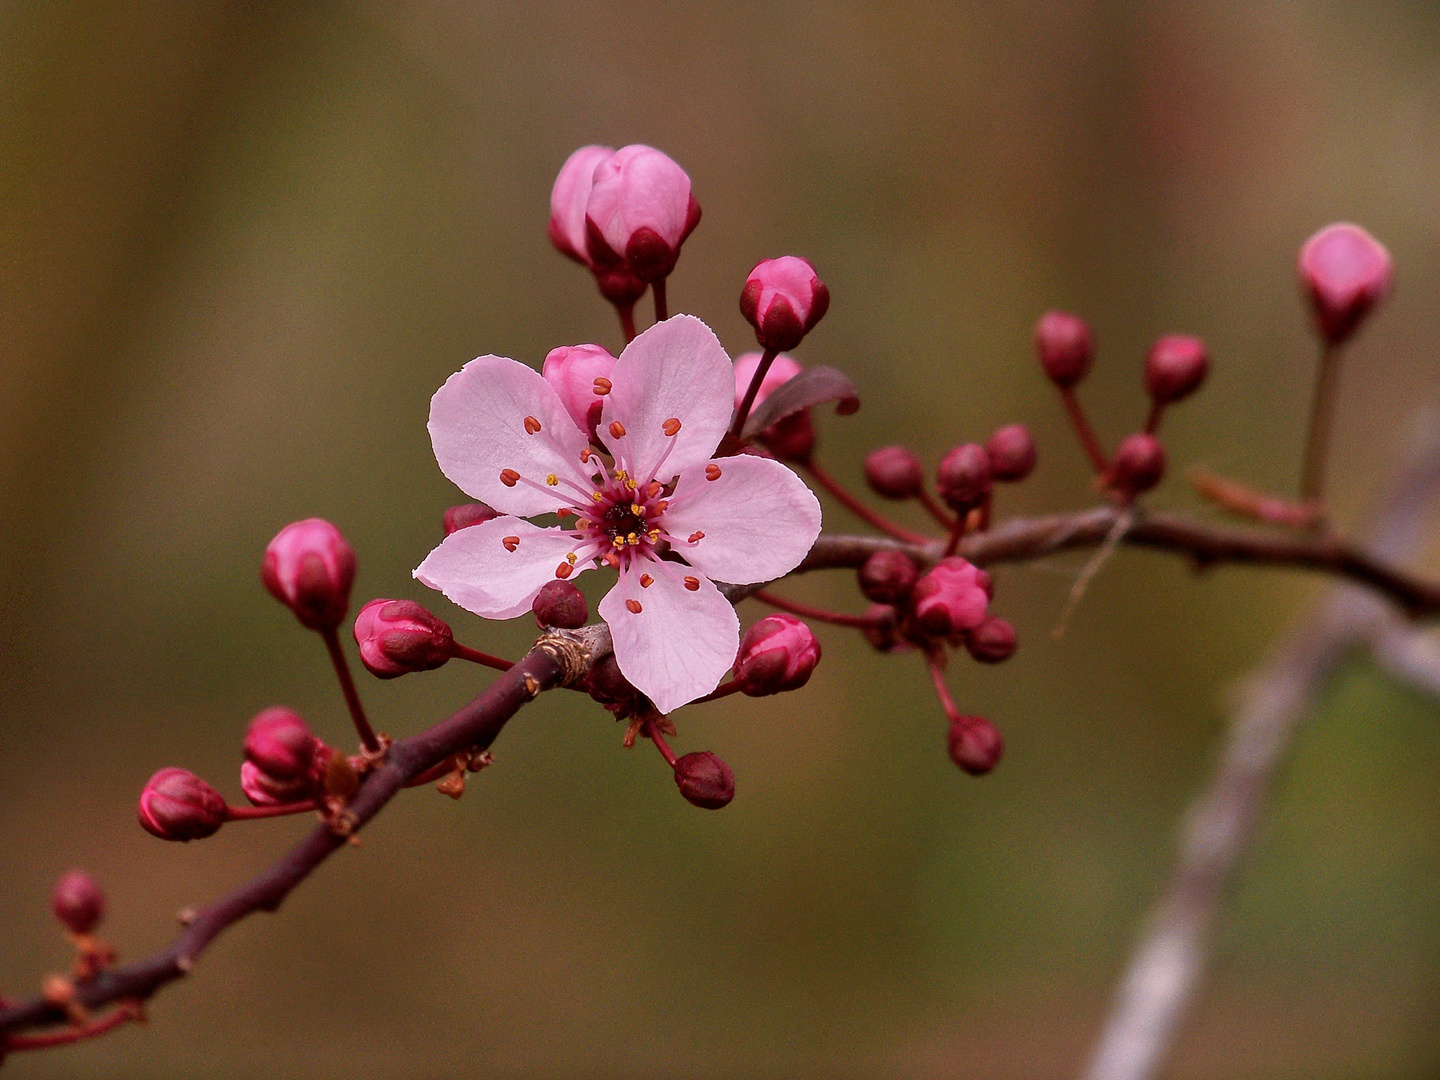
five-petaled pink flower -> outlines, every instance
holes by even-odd
[[[611,630],[615,657],[623,674],[664,713],[712,690],[734,662],[739,641],[739,620],[713,581],[747,584],[772,580],[796,567],[820,532],[819,502],[796,475],[779,462],[749,455],[711,459],[730,421],[736,384],[730,360],[711,330],[695,317],[679,315],[646,329],[622,352],[609,377],[594,380],[594,392],[603,402],[596,434],[607,455],[600,454],[550,384],[538,372],[511,359],[483,355],[449,378],[432,400],[429,428],[440,469],[460,488],[506,515],[450,534],[415,571],[416,578],[485,618],[510,618],[527,612],[542,585],[606,563],[619,570],[619,580],[598,606]],[[523,518],[556,513],[559,525],[543,528]]]

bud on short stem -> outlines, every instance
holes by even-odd
[[[984,663],[1000,663],[1010,658],[1016,650],[1017,638],[1013,626],[1006,620],[996,617],[990,617],[965,636],[965,645],[972,658]]]
[[[1198,389],[1208,374],[1209,358],[1203,342],[1197,337],[1174,334],[1160,337],[1152,346],[1147,355],[1144,370],[1144,380],[1146,391],[1156,405],[1167,405],[1180,401]]]
[[[91,933],[99,924],[105,914],[105,897],[96,882],[87,874],[79,870],[72,870],[64,875],[55,885],[51,898],[51,908],[56,918],[74,935],[85,935]]]
[[[319,631],[334,631],[345,618],[356,568],[356,560],[352,549],[338,529],[331,523],[318,517],[289,524],[277,534],[267,547],[261,569],[262,580],[273,596],[290,608],[304,626]]]
[[[572,582],[557,579],[547,582],[539,591],[532,605],[537,624],[543,629],[550,628],[575,629],[585,626],[589,619],[588,605],[582,592]]]
[[[1034,440],[1027,428],[1021,424],[1011,424],[997,430],[987,442],[985,448],[989,457],[994,479],[1003,482],[1016,482],[1024,480],[1034,469],[1037,456]]]
[[[792,615],[777,613],[765,617],[752,626],[742,639],[733,672],[742,692],[749,696],[763,696],[798,689],[808,681],[819,661],[821,653],[820,644],[806,623]]]
[[[829,308],[829,292],[808,261],[800,257],[785,256],[757,264],[750,272],[740,298],[740,310],[756,331],[757,339],[762,348],[779,352],[796,348]]]
[[[1037,357],[1051,381],[1061,387],[1072,387],[1086,377],[1094,361],[1094,345],[1092,333],[1087,323],[1079,317],[1065,312],[1049,311],[1042,315],[1035,326],[1034,343]]]
[[[919,577],[919,571],[908,555],[896,550],[882,550],[874,553],[867,558],[858,571],[858,581],[861,592],[868,599],[880,604],[895,604],[904,600]]]
[[[980,716],[959,715],[951,721],[948,736],[948,749],[952,761],[965,772],[976,776],[985,774],[993,770],[1003,756],[1004,744],[1001,735],[991,722]]]
[[[890,445],[873,451],[865,458],[864,467],[866,479],[873,491],[885,498],[900,500],[913,498],[922,490],[924,479],[924,470],[919,458],[908,448],[898,445]]]
[[[1332,347],[1342,343],[1352,336],[1376,304],[1388,294],[1393,280],[1393,266],[1388,250],[1364,229],[1351,223],[1336,223],[1325,227],[1308,239],[1301,249],[1298,262],[1299,280],[1310,300],[1317,330],[1326,344]]]
[[[690,179],[683,169],[665,154],[649,146],[634,143],[595,163],[586,205],[586,252],[594,265],[603,266],[621,259],[639,281],[655,283],[672,273],[683,242],[699,222],[702,211],[692,196]]]
[[[367,603],[356,617],[353,631],[363,665],[377,677],[387,679],[413,672],[432,670],[444,665],[452,656],[453,635],[449,626],[418,603],[407,600],[376,599]]]
[[[676,760],[674,767],[675,781],[683,797],[695,806],[707,809],[719,809],[729,804],[734,797],[734,776],[728,765],[713,753],[707,751],[687,754]]]
[[[298,715],[283,707],[272,707],[261,712],[251,721],[243,745],[245,760],[241,768],[241,788],[253,805],[266,806],[298,801],[311,797],[317,785],[316,768],[319,756],[327,750]]]
[[[990,458],[985,448],[977,444],[964,444],[949,451],[940,463],[937,475],[938,486],[941,497],[950,508],[962,514],[980,505],[991,491],[993,474]]]
[[[182,768],[171,767],[158,770],[147,782],[140,797],[138,808],[139,823],[151,834],[165,840],[186,841],[208,837],[216,832],[226,820],[226,804],[220,793],[198,776]]]
[[[937,637],[946,637],[973,630],[984,622],[990,598],[981,579],[982,572],[963,558],[952,556],[944,559],[917,581],[911,593],[911,605],[917,624],[928,633]]]
[[[1110,487],[1123,495],[1131,497],[1148,491],[1157,486],[1163,477],[1166,463],[1164,448],[1160,441],[1152,435],[1143,432],[1130,435],[1122,440],[1115,452],[1110,468],[1108,483]]]

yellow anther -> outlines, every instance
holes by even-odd
[[[576,564],[577,560],[577,556],[575,552],[571,552],[566,554],[566,560],[572,565]]]
[[[612,546],[616,548],[621,548],[626,545],[624,538],[617,536],[612,539]]]
[[[638,545],[639,539],[636,533],[631,533],[626,537],[626,541],[629,545],[634,546]]]
[[[659,539],[660,535],[660,531],[657,527],[656,529],[651,529],[647,534],[647,539],[652,543],[656,543]]]
[[[638,482],[632,479],[625,479],[624,484],[625,488],[631,492],[638,490]]]
[[[632,503],[630,506],[630,510],[632,515],[638,518],[644,516],[644,509],[638,503]]]
[[[547,475],[546,480],[547,485],[554,487],[558,485],[558,477],[552,473]]]
[[[603,501],[604,495],[599,491],[593,491],[591,496],[593,501],[598,502]]]

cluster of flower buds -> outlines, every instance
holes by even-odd
[[[991,501],[994,482],[1013,483],[1025,480],[1036,466],[1037,452],[1033,437],[1023,424],[1009,424],[995,431],[985,444],[969,443],[954,447],[943,456],[937,468],[936,485],[941,501],[964,520],[972,511],[985,511]],[[889,445],[871,452],[865,459],[864,468],[867,483],[876,494],[891,500],[919,499],[943,524],[949,525],[926,491],[924,466],[914,452],[900,445]]]
[[[274,806],[318,798],[322,791],[327,764],[333,751],[318,738],[300,716],[283,707],[271,707],[256,715],[249,725],[243,743],[244,760],[240,772],[241,787],[248,800],[255,806]]]

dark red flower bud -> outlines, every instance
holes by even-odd
[[[566,629],[577,629],[587,624],[589,615],[586,598],[571,581],[556,579],[548,582],[541,588],[532,604],[537,623],[542,629],[554,627]]]
[[[922,488],[924,480],[923,467],[918,457],[907,448],[899,445],[890,445],[873,450],[865,459],[864,468],[867,481],[872,489],[881,496],[892,499],[909,499],[918,494]]]
[[[918,569],[910,557],[897,550],[883,550],[870,555],[858,571],[858,579],[861,592],[869,599],[881,604],[895,604],[907,596],[919,575]]]
[[[186,841],[208,837],[216,832],[226,820],[226,804],[220,793],[197,775],[183,768],[171,767],[158,770],[145,785],[138,804],[138,818],[141,825],[153,835],[165,840]]]
[[[353,550],[336,527],[324,519],[312,518],[286,525],[267,546],[261,569],[262,580],[273,596],[291,609],[304,626],[320,631],[334,630],[345,618],[356,566]]]
[[[981,583],[979,570],[963,558],[952,556],[944,559],[916,582],[911,594],[911,605],[917,623],[928,633],[941,638],[975,629],[985,620],[989,597]]]
[[[1209,365],[1208,354],[1202,341],[1197,337],[1176,334],[1162,336],[1152,346],[1147,355],[1144,371],[1145,390],[1157,405],[1165,405],[1180,401],[1198,389],[1206,377]]]
[[[937,479],[940,495],[947,505],[958,512],[963,513],[981,504],[992,488],[992,467],[988,452],[979,444],[964,444],[949,451],[939,464]]]
[[[1004,749],[1003,739],[994,725],[983,717],[962,715],[954,718],[951,723],[948,735],[948,746],[950,757],[962,770],[972,775],[984,775],[993,769],[1001,759]]]
[[[965,636],[965,645],[972,657],[978,661],[986,663],[997,663],[1005,661],[1013,655],[1017,646],[1016,633],[1011,623],[999,617],[989,617]]]
[[[380,678],[393,678],[407,673],[435,669],[445,664],[452,656],[453,634],[448,625],[415,601],[382,599],[369,601],[357,615],[353,630],[362,662],[370,672]]]
[[[68,930],[77,935],[88,935],[101,921],[105,912],[105,897],[98,885],[88,874],[79,870],[72,870],[65,874],[55,885],[51,898],[51,908],[55,916]]]
[[[1011,424],[997,430],[987,442],[985,448],[988,453],[994,479],[1005,482],[1017,482],[1025,479],[1034,469],[1037,455],[1035,443],[1028,429],[1023,424]]]
[[[692,804],[705,809],[719,809],[729,804],[734,795],[734,780],[733,773],[725,762],[713,753],[707,751],[687,754],[677,759],[674,768],[675,780],[683,797]]]
[[[1075,385],[1088,374],[1094,359],[1094,343],[1090,328],[1084,320],[1075,315],[1058,311],[1049,311],[1042,315],[1035,326],[1034,343],[1038,359],[1049,377],[1057,386],[1066,387]]]
[[[1308,294],[1319,333],[1331,345],[1340,344],[1351,336],[1376,304],[1388,294],[1393,280],[1393,265],[1388,251],[1365,230],[1351,223],[1336,223],[1325,227],[1308,239],[1300,251],[1298,269],[1301,286]]]
[[[1111,464],[1108,482],[1111,487],[1125,494],[1136,495],[1153,489],[1163,477],[1166,463],[1164,448],[1160,441],[1148,433],[1135,433],[1123,439],[1116,450]]]
[[[742,639],[733,674],[743,693],[749,696],[763,696],[797,689],[805,685],[819,661],[821,653],[820,644],[806,623],[791,615],[780,613],[765,617],[752,626]]]
[[[756,330],[757,339],[762,348],[784,351],[795,348],[827,311],[830,299],[827,287],[822,283],[807,260],[791,255],[758,263],[750,272],[740,298],[740,311]]]
[[[889,604],[875,603],[868,608],[866,614],[867,626],[861,631],[869,643],[877,650],[883,653],[894,651],[905,644],[898,631],[898,614],[895,608]]]
[[[447,536],[460,529],[480,524],[499,516],[498,512],[483,502],[474,502],[451,507],[445,511],[443,520],[445,536]]]

